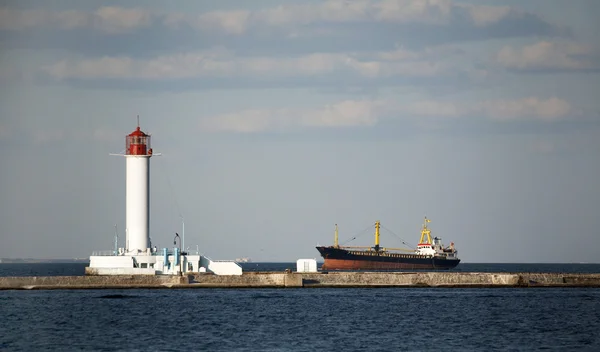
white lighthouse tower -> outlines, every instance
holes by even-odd
[[[138,120],[138,125],[135,131],[126,136],[126,147],[125,151],[126,165],[126,238],[125,249],[126,253],[137,254],[148,251],[150,247],[149,232],[149,180],[150,176],[149,169],[150,159],[152,155],[152,151],[150,142],[152,137],[141,131]]]
[[[189,255],[182,247],[181,240],[178,247],[156,249],[150,242],[149,228],[150,222],[149,212],[150,170],[149,165],[150,159],[153,155],[150,142],[151,136],[140,129],[138,116],[138,126],[133,132],[126,136],[126,146],[124,154],[110,154],[124,156],[126,160],[126,235],[124,247],[113,250],[94,252],[90,258],[90,265],[85,270],[86,275],[180,275],[190,272],[211,272],[218,275],[242,275],[242,268],[233,261],[213,261],[206,257],[199,254]],[[173,238],[173,245],[177,244],[174,237],[165,234],[169,241]],[[115,247],[119,246],[116,238]]]

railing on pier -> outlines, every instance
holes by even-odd
[[[103,250],[99,251],[94,251],[92,252],[92,256],[112,256],[116,255],[114,251],[112,250]]]
[[[117,253],[113,250],[101,250],[99,251],[94,251],[92,252],[92,256],[116,256],[131,255],[131,253],[121,252],[122,253]],[[141,252],[137,254],[139,255],[162,256],[164,255],[164,254],[162,250],[157,250],[156,252],[152,252],[148,254],[145,252]],[[171,250],[167,250],[167,255],[173,255],[175,251]]]

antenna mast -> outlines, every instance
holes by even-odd
[[[375,224],[375,244],[374,248],[376,252],[379,252],[380,246],[379,247],[380,233],[380,221],[376,221]]]

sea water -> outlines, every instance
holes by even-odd
[[[159,289],[0,291],[0,351],[345,351],[433,351],[445,350],[468,351],[522,351],[545,350],[568,351],[600,351],[600,289],[594,288],[301,288],[263,289],[205,289]],[[564,267],[559,271],[577,272]]]
[[[327,351],[453,351],[530,351],[535,350],[578,351],[600,351],[600,290],[589,288],[489,288],[467,289],[421,288],[334,288],[294,289],[181,289],[0,291],[0,350],[5,351]]]

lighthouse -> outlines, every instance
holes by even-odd
[[[209,258],[198,253],[189,254],[180,242],[179,246],[158,248],[150,242],[149,230],[150,218],[149,214],[150,168],[150,159],[153,155],[151,147],[151,136],[140,129],[138,116],[137,128],[125,137],[125,154],[111,154],[125,157],[126,161],[126,222],[125,226],[126,232],[124,247],[118,247],[118,237],[115,233],[115,250],[92,252],[89,266],[85,268],[85,275],[180,275],[191,273],[209,272],[218,275],[242,275],[242,268],[235,261],[213,261]],[[168,243],[173,239],[173,246],[177,243],[171,234],[159,234],[158,239]]]
[[[150,248],[149,231],[149,201],[150,159],[152,155],[151,142],[151,136],[141,131],[138,117],[138,125],[135,131],[126,136],[126,144],[124,157],[126,158],[126,235],[125,252],[134,254],[145,252]]]

